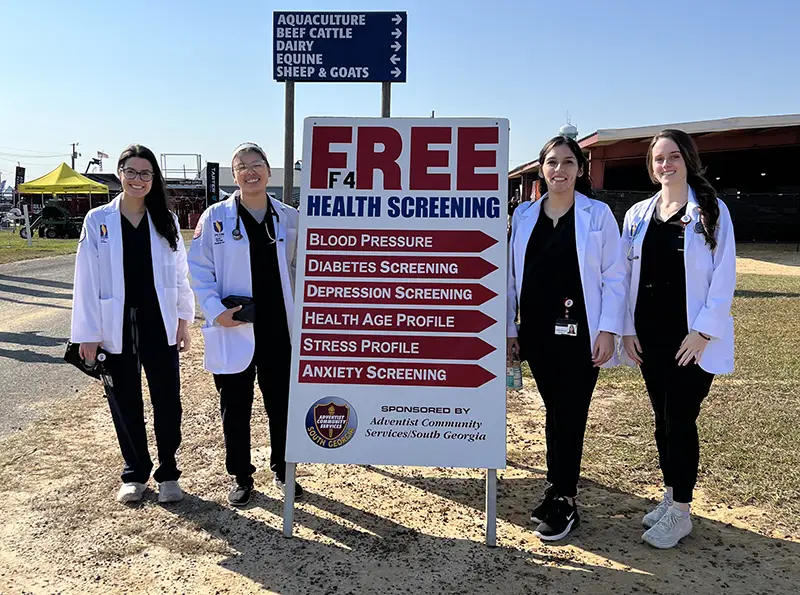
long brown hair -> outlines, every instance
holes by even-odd
[[[583,173],[576,179],[575,188],[576,191],[590,198],[596,198],[589,173],[589,163],[577,141],[571,138],[563,136],[556,136],[549,140],[544,146],[540,152],[539,158],[540,176],[538,180],[539,195],[542,196],[547,192],[547,184],[541,172],[547,155],[552,149],[565,144],[575,156],[579,168]]]
[[[715,233],[719,217],[719,207],[715,190],[705,176],[705,169],[701,162],[696,144],[690,135],[680,129],[665,129],[654,136],[649,146],[647,157],[647,164],[648,172],[652,181],[658,184],[653,168],[653,149],[658,140],[666,138],[676,143],[687,167],[687,183],[694,191],[701,216],[704,237],[707,245],[713,250],[717,244]]]
[[[153,170],[152,186],[145,198],[145,205],[154,227],[159,235],[166,239],[173,251],[177,251],[177,243],[179,239],[179,233],[170,209],[170,202],[168,198],[165,181],[157,159],[152,151],[143,145],[131,144],[123,151],[118,160],[118,173],[122,176],[121,170],[127,160],[133,157],[137,157],[147,160],[150,164]]]

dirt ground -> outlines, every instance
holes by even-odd
[[[149,489],[142,504],[127,507],[114,501],[121,461],[109,413],[99,385],[60,403],[40,422],[0,442],[0,594],[220,593],[341,594],[373,593],[532,594],[795,594],[800,577],[800,533],[771,530],[763,509],[724,506],[706,496],[701,482],[694,507],[695,531],[674,550],[656,551],[640,541],[640,519],[658,495],[655,488],[624,492],[613,485],[582,479],[579,500],[582,524],[565,544],[545,546],[535,536],[528,515],[544,488],[544,410],[530,380],[521,393],[508,393],[508,467],[498,473],[498,548],[483,545],[484,480],[482,471],[457,469],[303,465],[298,468],[307,497],[296,506],[294,539],[282,537],[282,498],[269,482],[266,422],[262,407],[254,407],[253,436],[257,492],[245,510],[233,510],[225,501],[230,484],[224,469],[224,452],[217,401],[210,376],[202,370],[202,338],[195,327],[193,349],[182,361],[184,420],[180,460],[186,499],[179,504],[159,505]],[[590,417],[600,420],[616,396],[598,394]],[[764,262],[764,267],[781,266],[797,270],[800,260],[786,253],[786,262]]]
[[[737,244],[737,272],[741,274],[790,275],[800,275],[800,252],[797,244]]]

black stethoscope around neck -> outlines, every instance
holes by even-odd
[[[267,218],[274,215],[276,223],[275,229],[280,222],[279,215],[273,204],[271,199],[268,195],[267,200],[267,211],[263,223],[270,244],[274,243],[279,240],[272,236],[270,232]],[[234,240],[238,241],[243,239],[243,235],[240,228],[241,224],[241,218],[240,214],[241,204],[241,199],[238,195],[235,199],[237,220],[236,221],[236,225],[231,234]],[[283,241],[282,237],[279,241]]]

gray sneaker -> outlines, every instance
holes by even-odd
[[[142,483],[134,482],[127,482],[122,485],[119,490],[117,496],[118,502],[125,503],[129,503],[141,501],[146,485]]]
[[[690,516],[681,512],[671,506],[657,523],[643,534],[642,538],[645,542],[658,549],[669,549],[675,547],[679,541],[691,533],[693,525]]]
[[[274,475],[273,480],[273,485],[281,491],[285,496],[285,490],[286,488],[284,480],[283,480],[276,475]],[[303,498],[304,492],[303,488],[301,487],[299,483],[295,482],[295,502]]]
[[[663,498],[655,508],[644,516],[642,520],[642,523],[644,527],[649,529],[658,523],[673,503],[673,499],[665,492]]]
[[[181,501],[184,495],[178,481],[168,481],[158,483],[159,487],[158,502],[163,503],[169,503]]]

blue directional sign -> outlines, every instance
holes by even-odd
[[[406,82],[407,44],[407,12],[273,12],[273,76],[276,81],[315,82]]]

